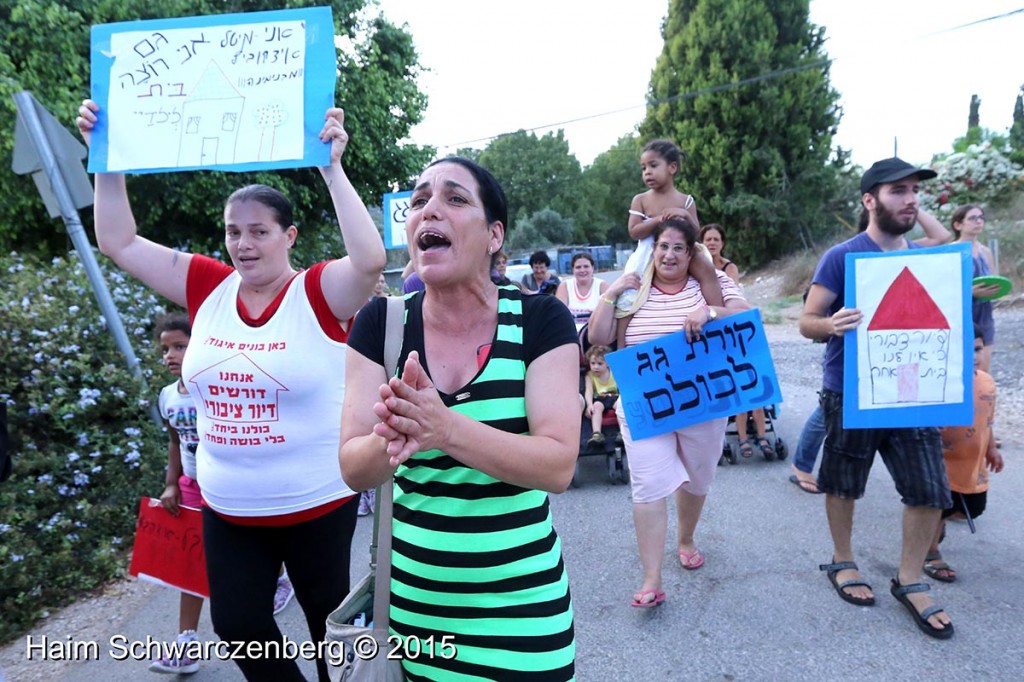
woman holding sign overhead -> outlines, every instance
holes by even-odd
[[[118,266],[189,312],[194,338],[185,356],[181,374],[196,402],[200,443],[196,454],[198,479],[203,492],[203,528],[214,630],[225,641],[258,643],[283,641],[272,613],[278,570],[283,560],[305,614],[312,642],[324,640],[326,617],[348,593],[351,540],[356,518],[357,497],[342,479],[337,464],[347,336],[353,316],[368,300],[386,260],[381,237],[339,162],[348,141],[341,109],[328,109],[319,139],[330,146],[330,164],[319,169],[332,199],[348,255],[298,272],[290,263],[289,252],[298,235],[288,198],[270,186],[248,185],[229,196],[224,211],[225,244],[233,267],[199,254],[183,253],[138,236],[123,174],[96,174],[94,211],[98,245]],[[296,662],[256,647],[236,662],[248,679],[303,680]],[[102,111],[89,99],[80,107],[77,124],[87,142]],[[320,680],[327,680],[326,665],[316,661]]]
[[[632,597],[631,606],[643,608],[657,606],[667,599],[662,587],[662,561],[667,530],[667,499],[674,494],[678,521],[677,552],[681,567],[695,570],[704,564],[704,558],[694,541],[694,533],[717,466],[727,419],[719,418],[652,437],[636,440],[631,437],[628,422],[620,400],[615,407],[630,463],[634,522],[644,575],[641,587]],[[709,306],[704,299],[698,281],[689,275],[689,267],[697,239],[697,230],[691,219],[686,215],[665,220],[653,231],[654,258],[642,278],[635,273],[626,273],[611,284],[589,321],[589,342],[605,344],[617,339],[619,349],[646,342],[683,330],[688,337],[699,336],[706,322],[750,309],[736,284],[722,272],[717,273],[725,306]],[[642,303],[632,316],[614,320],[614,301],[624,290],[638,289]]]

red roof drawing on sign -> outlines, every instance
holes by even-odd
[[[868,331],[919,329],[950,329],[949,324],[945,316],[919,281],[910,271],[908,267],[904,267],[884,295],[868,327]]]

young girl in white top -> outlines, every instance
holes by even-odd
[[[634,196],[629,209],[628,229],[630,236],[638,240],[637,248],[626,263],[625,272],[634,272],[643,277],[651,262],[653,255],[653,242],[651,235],[655,228],[669,218],[687,215],[695,226],[700,227],[694,197],[676,190],[674,178],[680,167],[682,151],[672,142],[665,139],[655,139],[645,145],[640,160],[643,181],[650,189]],[[710,256],[702,246],[690,263],[690,274],[700,283],[702,294],[709,304],[719,306],[723,303],[721,290]],[[631,313],[636,298],[637,290],[627,290],[616,301],[619,318]]]

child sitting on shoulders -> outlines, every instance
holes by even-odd
[[[674,178],[680,167],[682,152],[672,141],[656,138],[645,145],[640,159],[643,182],[649,187],[647,191],[634,196],[629,210],[628,229],[630,236],[638,240],[637,248],[629,258],[625,267],[625,272],[636,272],[642,279],[653,257],[653,245],[652,232],[661,222],[670,218],[686,218],[698,231],[700,227],[694,198],[675,189]],[[689,274],[699,282],[702,294],[709,305],[723,306],[722,292],[710,254],[702,244],[695,251],[689,266]],[[631,289],[622,293],[616,303],[618,317],[623,317],[635,311],[638,291]]]
[[[617,385],[605,358],[606,354],[612,352],[610,347],[602,345],[593,345],[586,351],[585,355],[589,368],[586,378],[584,392],[584,415],[590,418],[593,432],[587,445],[600,445],[604,443],[605,439],[602,429],[602,419],[605,411],[614,409],[614,405],[619,396]]]

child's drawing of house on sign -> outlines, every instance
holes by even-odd
[[[186,167],[195,166],[208,166],[233,163],[245,98],[236,90],[216,63],[211,61],[183,105],[181,142],[179,149],[178,165]]]
[[[868,358],[871,381],[871,403],[875,405],[893,405],[907,403],[943,403],[948,400],[946,395],[950,336],[950,324],[943,312],[908,267],[903,267],[884,294],[867,328]]]

